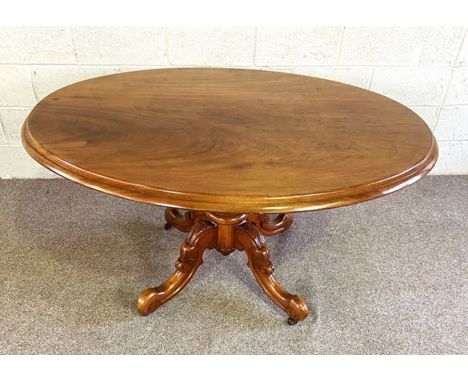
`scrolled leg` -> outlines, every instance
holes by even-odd
[[[271,220],[267,214],[255,214],[250,217],[249,221],[255,224],[261,233],[266,236],[272,236],[278,234],[287,230],[291,226],[293,219],[291,214],[279,214]]]
[[[199,221],[193,226],[191,231],[180,250],[180,255],[176,263],[176,271],[163,283],[157,287],[147,289],[140,294],[137,301],[137,308],[142,315],[147,315],[172,298],[185,287],[203,261],[202,257],[205,250],[210,249],[215,247],[217,238],[215,226],[207,221]]]
[[[164,229],[167,230],[173,227],[183,232],[189,232],[199,220],[202,220],[205,216],[204,212],[196,211],[190,211],[182,212],[176,208],[166,208],[164,215],[166,220],[166,224],[164,225]]]
[[[252,271],[258,283],[271,300],[284,310],[289,317],[288,324],[294,324],[298,321],[303,320],[308,316],[308,309],[303,299],[297,295],[293,295],[284,290],[272,274],[274,269],[270,259],[269,251],[266,245],[264,236],[261,232],[254,224],[248,222],[236,227],[236,245],[237,249],[246,251],[248,258],[248,265]]]

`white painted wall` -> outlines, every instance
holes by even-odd
[[[80,27],[0,27],[0,178],[25,178],[48,177],[54,175],[31,160],[21,147],[19,133],[23,120],[34,105],[53,90],[77,81],[106,74],[152,67],[207,66],[266,68],[303,74],[341,81],[386,95],[412,108],[424,119],[435,133],[439,143],[440,159],[433,173],[442,174],[468,174],[468,41],[466,27],[273,27],[203,28]]]

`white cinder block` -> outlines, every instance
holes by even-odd
[[[112,74],[117,72],[117,68],[109,66],[108,67],[82,66],[38,66],[33,68],[32,73],[32,80],[34,89],[39,100],[56,90],[67,85],[80,81],[96,77]]]
[[[0,146],[0,178],[52,178],[58,176],[40,165],[31,158],[21,146]]]
[[[75,58],[72,41],[70,28],[66,27],[0,27],[0,63],[75,63]]]
[[[464,33],[465,33],[464,41],[460,51],[459,56],[457,61],[457,65],[461,65],[468,66],[468,29],[466,29]]]
[[[463,31],[462,27],[350,27],[345,29],[340,62],[341,64],[364,65],[445,65],[453,64]]]
[[[463,33],[463,27],[426,27],[422,29],[422,34],[424,46],[423,47],[419,63],[421,65],[453,65],[455,62],[458,49]]]
[[[363,88],[367,88],[368,86],[372,70],[371,68],[353,67],[348,68],[344,67],[269,67],[270,70],[287,72],[321,78],[345,83]]]
[[[165,54],[165,33],[163,28],[137,27],[74,27],[72,31],[78,63],[87,64],[156,65],[165,65],[167,61]]]
[[[8,143],[7,142],[6,135],[4,131],[4,129],[2,125],[1,118],[0,121],[0,145]]]
[[[419,27],[346,27],[344,33],[341,51],[340,64],[349,65],[417,65],[423,49],[422,29]]]
[[[36,99],[31,82],[30,69],[26,66],[0,66],[0,106],[31,106],[36,103]]]
[[[387,96],[408,106],[439,106],[443,98],[450,75],[450,68],[446,67],[420,67],[418,68],[376,68],[371,83],[371,90]]]
[[[454,70],[450,84],[445,102],[445,105],[453,105],[468,104],[468,67],[461,67]]]
[[[432,131],[434,131],[436,122],[438,107],[411,107],[411,109],[423,119],[427,124]]]
[[[20,135],[22,125],[31,110],[30,108],[23,108],[19,109],[0,109],[0,120],[3,126],[4,131],[6,136],[6,139],[9,144],[18,144],[21,142]]]
[[[457,175],[468,174],[468,141],[442,141],[438,142],[439,152],[439,159],[431,173],[431,174],[438,175],[442,174],[447,175]]]
[[[439,140],[468,140],[468,105],[463,107],[445,107],[441,109],[438,122],[435,130],[436,138]]]
[[[168,68],[168,66],[119,66],[115,69],[120,73],[136,71],[148,70],[157,69],[161,69]]]
[[[340,43],[342,34],[342,28],[332,27],[259,27],[257,33],[255,64],[263,66],[308,66],[333,65],[337,63]]]
[[[204,27],[180,28],[168,28],[168,56],[170,64],[184,66],[248,66],[253,64],[253,59],[255,39],[255,29],[248,27],[226,27],[218,28],[212,27],[208,28]]]

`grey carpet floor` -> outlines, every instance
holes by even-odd
[[[304,297],[313,313],[310,318],[292,327],[286,325],[284,314],[264,296],[247,267],[245,255],[237,252],[226,258],[214,251],[205,253],[205,262],[186,289],[150,316],[141,317],[134,306],[135,297],[145,288],[159,284],[172,272],[184,234],[174,230],[163,231],[163,208],[123,200],[93,191],[64,180],[1,180],[0,186],[0,353],[157,354],[163,353],[208,354],[401,354],[468,353],[468,347],[468,190],[468,177],[439,177],[433,176],[395,194],[362,204],[333,210],[297,214],[291,230],[268,240],[276,269],[275,274],[286,289]]]

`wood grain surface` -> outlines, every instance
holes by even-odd
[[[290,74],[255,70],[225,69],[161,69],[116,74],[80,82],[58,90],[39,102],[25,121],[22,132],[23,144],[33,158],[56,173],[86,186],[129,199],[170,207],[226,213],[247,213],[292,212],[337,207],[367,200],[393,192],[418,180],[432,168],[437,158],[437,145],[431,132],[422,119],[406,107],[390,99],[366,90],[332,81]]]

